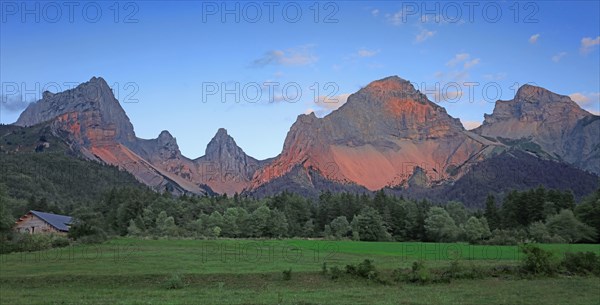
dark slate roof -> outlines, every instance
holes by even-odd
[[[31,210],[30,212],[43,220],[60,231],[65,231],[65,232],[69,230],[68,223],[69,225],[72,221],[72,217],[68,216],[42,212]]]

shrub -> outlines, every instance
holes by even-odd
[[[102,231],[91,235],[87,235],[79,237],[77,241],[84,244],[95,244],[102,243],[108,239],[108,236]]]
[[[464,266],[457,260],[451,262],[450,266],[446,270],[441,276],[441,280],[447,281],[451,279],[479,279],[484,278],[488,276],[493,276],[498,273],[505,269],[494,270],[495,267],[489,268],[478,266],[472,265],[468,266]]]
[[[178,274],[172,274],[170,277],[165,280],[164,284],[166,289],[180,289],[184,287],[184,283],[182,277]]]
[[[330,275],[332,280],[335,280],[341,277],[343,273],[341,269],[336,266],[335,266],[331,268],[330,269]]]
[[[346,265],[345,270],[346,273],[353,276],[363,278],[382,283],[386,283],[379,278],[379,273],[376,269],[372,261],[368,259],[366,259],[357,265],[350,264]]]
[[[553,275],[558,271],[558,267],[553,258],[553,253],[551,252],[532,245],[524,245],[519,248],[525,255],[521,263],[521,269],[525,274],[544,275]]]
[[[492,236],[486,243],[492,245],[516,245],[519,243],[519,239],[515,236],[514,232],[510,230],[505,230],[497,229],[493,231]]]
[[[325,262],[323,262],[321,270],[321,274],[326,275],[327,273],[327,263]]]
[[[347,274],[354,275],[358,274],[357,273],[357,267],[355,265],[349,264],[345,266],[345,270]]]
[[[573,274],[585,275],[594,274],[600,276],[600,256],[599,256],[592,252],[578,252],[574,253],[566,253],[560,265],[565,268],[569,272]]]
[[[62,236],[54,236],[51,242],[51,245],[53,248],[58,247],[65,247],[70,245],[70,243],[69,239]]]
[[[377,275],[377,271],[371,260],[367,259],[364,260],[364,261],[359,264],[356,271],[358,276],[365,278],[369,278]]]
[[[284,281],[288,281],[291,280],[292,276],[292,270],[291,268],[287,270],[285,270],[282,272],[283,278]]]
[[[425,265],[423,261],[415,261],[417,262],[413,262],[410,275],[409,277],[409,281],[412,282],[421,284],[425,284],[431,281],[431,274],[429,270]]]
[[[52,246],[52,235],[36,234],[30,234],[16,233],[13,237],[12,244],[13,242],[12,250],[17,252],[26,251],[38,251],[50,249]]]

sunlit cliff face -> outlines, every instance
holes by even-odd
[[[313,168],[329,179],[342,182],[352,182],[366,187],[371,190],[376,190],[386,186],[395,186],[406,182],[417,166],[424,169],[430,181],[435,182],[450,178],[447,172],[449,166],[457,167],[463,165],[469,158],[478,153],[487,145],[467,135],[459,121],[449,116],[443,108],[431,102],[408,82],[397,77],[390,77],[372,83],[349,97],[347,103],[326,117],[319,119],[312,114],[300,116],[289,132],[285,142],[282,154],[255,176],[252,187],[257,187],[275,177],[283,175],[299,164],[306,168]]]

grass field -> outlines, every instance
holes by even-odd
[[[418,243],[376,243],[341,241],[284,240],[280,241],[222,240],[217,241],[116,239],[97,246],[77,246],[47,251],[8,254],[0,257],[0,304],[511,304],[600,304],[600,279],[596,277],[565,277],[530,279],[491,278],[480,280],[460,280],[445,284],[432,284],[421,286],[414,284],[383,285],[360,279],[344,278],[334,281],[319,274],[324,261],[329,266],[340,266],[358,263],[365,259],[372,259],[379,270],[389,270],[400,267],[409,267],[415,260],[424,260],[428,266],[448,266],[450,260],[459,259],[463,265],[517,265],[520,255],[516,246],[473,246],[465,244]],[[540,245],[559,254],[570,251],[593,251],[600,254],[600,245]],[[174,275],[180,276],[183,289],[167,289],[167,284]],[[282,271],[292,268],[292,280],[282,280]]]

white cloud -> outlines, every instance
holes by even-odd
[[[0,114],[2,109],[10,113],[20,112],[27,108],[31,103],[35,102],[36,99],[32,99],[28,101],[24,99],[24,94],[19,93],[12,95],[0,95]]]
[[[426,29],[422,29],[421,32],[417,34],[415,39],[417,43],[423,42],[429,38],[434,36],[436,32],[434,31],[430,31]]]
[[[575,93],[569,95],[569,96],[572,100],[581,105],[588,103],[590,101],[589,97],[588,97],[581,93],[577,92]]]
[[[586,106],[590,106],[596,104],[597,107],[600,103],[600,92],[584,93],[577,92],[569,95],[570,98],[578,104],[583,107]]]
[[[318,117],[322,117],[326,115],[332,111],[337,109],[346,103],[348,98],[351,94],[341,94],[334,96],[320,96],[315,100],[311,101],[307,103],[309,107],[306,110],[305,114],[309,114],[310,112],[314,112]]]
[[[306,45],[302,46],[291,48],[284,50],[273,50],[266,52],[263,56],[259,58],[254,60],[252,64],[253,67],[263,67],[269,65],[298,66],[308,65],[314,63],[318,60],[318,57],[313,54],[313,49],[314,45]]]
[[[392,14],[394,15],[386,14],[386,16],[387,20],[392,24],[398,26],[404,23],[405,23],[403,10],[402,12],[402,10]]]
[[[368,50],[363,48],[358,51],[357,54],[360,57],[370,57],[374,56],[380,52],[379,50]]]
[[[501,73],[490,74],[486,74],[482,76],[487,80],[492,81],[498,81],[502,80],[506,78],[507,74],[503,72],[499,72]]]
[[[532,44],[536,44],[540,36],[539,32],[538,34],[536,34],[532,35],[529,39],[529,43]]]
[[[307,115],[316,111],[312,108],[309,108],[305,110],[304,114]]]
[[[474,129],[480,126],[482,123],[478,121],[468,121],[461,119],[460,118],[462,125],[463,125],[465,129],[470,130]]]
[[[481,58],[475,58],[471,59],[471,55],[468,53],[458,53],[451,59],[445,65],[451,68],[456,68],[451,71],[443,72],[437,72],[433,75],[437,78],[449,82],[461,82],[466,81],[469,77],[469,70],[481,62]],[[455,67],[460,64],[461,66]]]
[[[600,44],[600,36],[599,36],[594,39],[593,39],[590,37],[586,37],[581,40],[581,47],[580,49],[581,53],[586,54],[590,52],[594,46],[595,46]]]
[[[471,56],[467,53],[458,53],[460,54],[456,54],[454,58],[447,62],[446,65],[452,67],[459,63],[464,61],[468,59]]]
[[[345,104],[350,94],[339,94],[341,95],[331,96],[333,97],[325,96],[319,96],[315,102],[315,103],[318,107],[330,110],[334,110],[339,108],[340,107],[344,104]]]
[[[373,9],[371,12],[372,16],[378,17],[376,16],[378,16],[380,11],[377,9]]]
[[[581,107],[593,114],[599,115],[600,109],[600,92],[593,92],[589,93],[583,92],[584,93],[578,92],[569,95],[569,97]]]
[[[479,64],[480,60],[479,58],[475,58],[475,59],[468,61],[467,60],[464,64],[464,68],[467,69],[468,69],[478,64]]]
[[[560,61],[563,57],[567,55],[567,52],[561,52],[551,57],[552,61],[557,63],[560,62]]]

